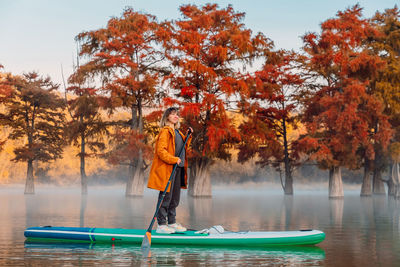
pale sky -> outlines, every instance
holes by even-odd
[[[136,10],[154,15],[161,21],[167,19],[176,19],[181,18],[178,9],[182,4],[191,3],[199,5],[211,2],[200,0],[192,1],[172,0],[13,0],[0,0],[0,63],[5,67],[5,71],[20,74],[34,70],[43,75],[48,75],[57,83],[62,83],[60,66],[63,65],[64,74],[67,78],[72,72],[73,60],[76,54],[75,36],[83,31],[95,30],[106,26],[108,20],[112,17],[120,17],[125,7],[130,6]],[[224,1],[212,1],[222,7],[231,4],[236,12],[246,12],[244,24],[255,33],[261,31],[269,38],[273,40],[276,48],[300,50],[302,43],[300,37],[310,31],[319,32],[319,26],[322,21],[335,16],[337,12],[358,3],[364,8],[364,17],[370,17],[378,10],[382,12],[388,8],[393,8],[397,2],[392,0],[367,0],[361,1],[339,0],[236,0]]]

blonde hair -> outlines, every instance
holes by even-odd
[[[159,124],[161,128],[165,127],[167,124],[168,120],[168,116],[172,113],[174,112],[177,113],[179,112],[179,108],[175,107],[171,107],[167,109],[164,112]],[[180,122],[178,121],[174,126],[175,129],[179,129],[180,127]]]

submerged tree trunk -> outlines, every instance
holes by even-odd
[[[81,146],[80,161],[80,165],[81,183],[81,194],[83,195],[87,195],[88,191],[87,190],[87,178],[85,168],[85,137],[83,131],[81,134]],[[83,117],[81,117],[81,122],[83,122]]]
[[[368,196],[372,196],[372,183],[370,167],[370,159],[369,161],[366,157],[365,159],[364,168],[364,174],[363,179],[360,196],[366,197]]]
[[[293,181],[292,174],[290,168],[290,162],[285,163],[285,184],[284,191],[285,195],[293,195]]]
[[[87,195],[88,193],[87,178],[84,166],[83,169],[81,165],[81,171],[80,169],[81,175],[81,194],[83,195]],[[81,157],[81,164],[84,164],[85,160],[84,157]],[[83,163],[82,162],[83,160]]]
[[[389,166],[389,177],[387,181],[388,191],[388,196],[395,196],[396,186],[394,179],[395,180],[394,174],[395,176],[394,169],[394,165],[392,162]]]
[[[343,198],[344,196],[342,179],[341,172],[341,167],[335,166],[330,169],[329,176],[329,198]]]
[[[373,194],[378,195],[384,195],[386,194],[383,180],[382,179],[382,175],[380,170],[376,168],[375,167],[373,174]]]
[[[143,156],[143,151],[139,148],[137,159],[133,159],[131,162],[132,167],[130,168],[131,172],[127,183],[125,196],[130,197],[143,196],[144,188],[144,171],[143,167],[144,163]],[[137,130],[141,135],[143,132],[143,119],[140,99],[138,99],[138,106],[132,106],[132,119],[131,130]]]
[[[400,172],[399,163],[395,161],[393,164],[391,174],[391,180],[393,184],[393,196],[396,198],[400,198]]]
[[[285,178],[284,191],[285,195],[293,195],[293,180],[291,171],[291,167],[289,155],[289,151],[287,137],[286,122],[284,118],[282,122],[283,129],[283,133],[284,151],[284,156],[285,174]]]
[[[144,174],[142,166],[143,166],[143,162],[142,151],[139,151],[139,158],[136,160],[134,160],[134,163],[131,169],[131,174],[128,180],[126,188],[126,196],[129,197],[143,196],[144,188]]]
[[[202,159],[197,159],[192,162],[190,170],[189,188],[188,191],[189,195],[195,197],[212,197],[211,186],[211,181],[210,176],[209,169],[211,165],[211,160],[207,158],[200,158]]]
[[[25,189],[25,194],[34,194],[35,192],[34,187],[34,183],[33,166],[33,160],[28,160],[27,171],[27,175]]]
[[[384,181],[382,179],[382,170],[384,169],[382,148],[380,146],[376,146],[375,149],[374,169],[373,170],[373,194],[376,195],[382,195],[386,194],[384,185]],[[378,129],[376,125],[376,132],[377,130]]]
[[[396,186],[393,182],[392,178],[390,178],[387,182],[388,192],[388,196],[395,196],[396,192]]]

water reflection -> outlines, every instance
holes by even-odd
[[[392,197],[391,196],[388,200],[388,201],[389,219],[392,226],[392,230],[400,233],[400,200]]]
[[[0,203],[2,212],[0,214],[0,266],[65,266],[88,265],[107,266],[148,265],[209,266],[223,263],[230,266],[251,264],[252,265],[343,266],[400,266],[400,200],[379,196],[360,198],[358,190],[346,191],[344,199],[329,200],[327,191],[298,191],[294,196],[284,197],[280,191],[255,189],[238,190],[234,189],[216,190],[212,199],[194,199],[183,194],[177,217],[178,221],[192,229],[203,229],[215,225],[222,225],[229,230],[271,231],[294,230],[309,228],[323,230],[326,234],[326,240],[315,248],[293,248],[282,252],[282,248],[270,249],[183,248],[152,248],[152,257],[147,261],[141,261],[139,247],[103,247],[99,246],[89,247],[39,247],[25,246],[23,232],[25,228],[38,225],[125,228],[142,229],[147,227],[154,212],[156,195],[148,190],[143,198],[125,198],[123,186],[119,189],[101,188],[92,191],[85,197],[81,197],[79,190],[61,189],[38,189],[36,195],[23,195],[23,189],[12,191],[0,188]]]
[[[282,229],[286,230],[290,230],[292,224],[293,210],[294,203],[293,202],[293,196],[289,196],[285,195],[283,200],[281,204],[281,217],[280,221],[284,224],[283,225]]]
[[[35,195],[24,195],[25,216],[26,224],[27,225],[29,225],[30,222],[34,221],[34,217],[36,213],[34,204],[35,205],[34,201]]]
[[[329,202],[330,212],[331,224],[337,228],[342,228],[343,218],[344,203],[344,199],[338,198],[340,199],[330,199]]]
[[[229,266],[233,265],[264,264],[280,266],[290,264],[300,265],[305,264],[309,266],[315,265],[316,266],[320,265],[325,258],[325,251],[321,248],[313,246],[293,247],[246,248],[240,247],[235,248],[205,247],[190,247],[152,246],[151,258],[143,258],[140,250],[140,246],[92,244],[34,243],[25,242],[25,248],[27,253],[26,262],[28,263],[33,259],[51,262],[59,260],[60,255],[69,255],[69,259],[62,262],[73,264],[80,259],[80,255],[85,254],[84,261],[86,264],[93,263],[113,264],[114,266],[128,264],[134,266],[140,265],[144,266],[148,265],[193,266],[206,264],[213,266]]]
[[[187,221],[188,221],[187,225],[192,226],[204,226],[205,229],[208,221],[207,218],[213,217],[211,215],[212,210],[213,200],[212,198],[199,198],[187,197],[188,207],[188,216]],[[196,227],[199,228],[204,228],[202,227]]]
[[[85,223],[85,212],[87,204],[87,195],[81,195],[81,199],[80,212],[79,227],[84,227]]]

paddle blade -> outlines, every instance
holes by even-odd
[[[149,257],[151,252],[150,253],[151,243],[151,232],[146,232],[143,239],[141,247],[142,253],[145,256]]]

